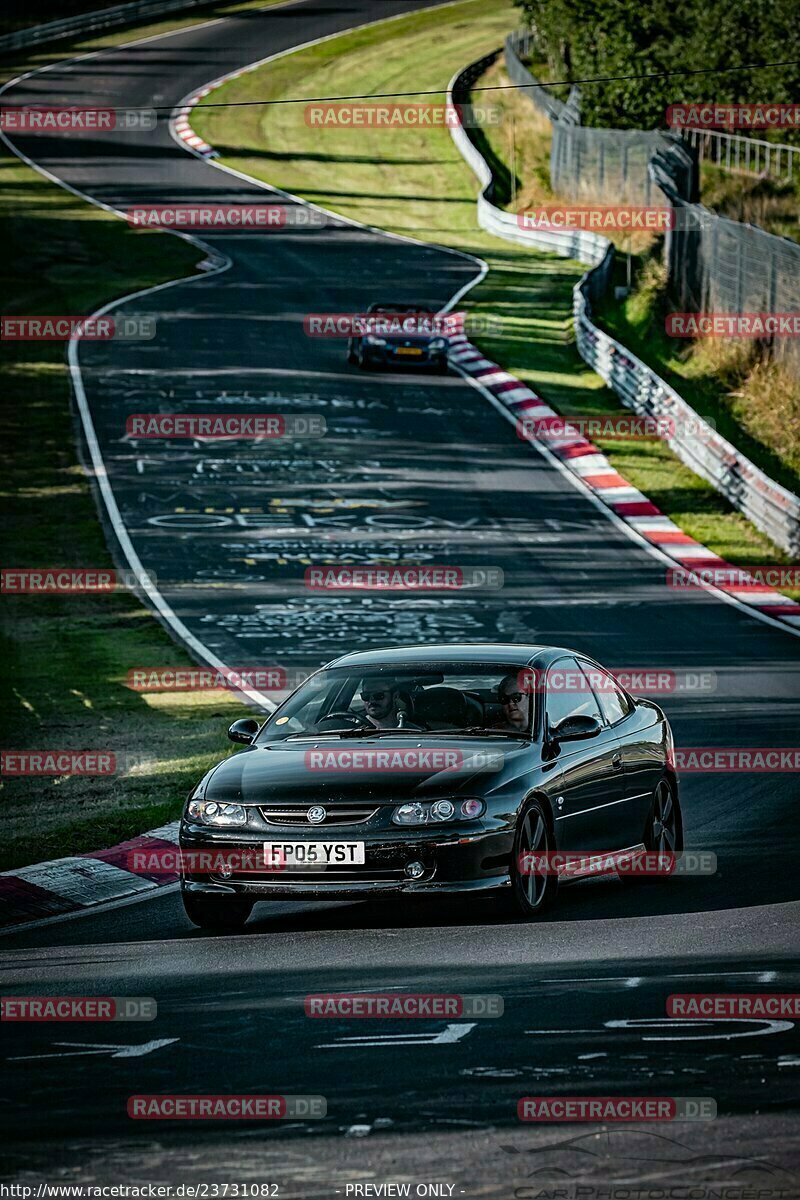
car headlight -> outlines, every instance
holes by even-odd
[[[482,800],[474,798],[462,801],[440,800],[432,802],[414,802],[401,805],[394,810],[391,822],[403,826],[421,826],[463,819],[475,819],[483,814],[486,806]]]
[[[187,807],[187,816],[194,820],[210,825],[221,826],[237,826],[246,824],[247,814],[245,807],[241,805],[207,800],[191,799]]]
[[[365,336],[364,340],[366,344],[374,346],[386,346],[386,339],[373,334],[369,334]]]

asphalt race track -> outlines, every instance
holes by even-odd
[[[708,594],[669,591],[663,565],[651,558],[525,443],[474,388],[457,376],[365,374],[345,364],[343,342],[304,335],[304,314],[360,310],[377,298],[445,304],[478,273],[468,259],[331,221],[325,228],[203,237],[231,265],[122,304],[121,312],[156,315],[154,341],[82,343],[81,374],[109,481],[136,552],[178,619],[229,666],[282,664],[307,669],[348,650],[408,642],[504,640],[572,645],[613,667],[715,673],[716,690],[662,696],[680,746],[789,747],[800,725],[796,638]],[[220,940],[191,929],[176,892],[1,938],[4,992],[153,995],[160,1001],[156,1025],[18,1026],[3,1051],[10,1083],[23,1071],[26,1089],[2,1110],[13,1171],[37,1139],[42,1162],[69,1164],[70,1179],[113,1177],[128,1152],[143,1179],[152,1173],[154,1139],[180,1153],[211,1139],[197,1125],[132,1131],[124,1100],[133,1093],[179,1091],[324,1093],[329,1117],[291,1128],[307,1149],[277,1153],[276,1132],[240,1125],[235,1134],[249,1163],[284,1162],[283,1195],[334,1195],[333,1176],[308,1174],[309,1135],[373,1127],[349,1167],[378,1162],[378,1134],[514,1129],[517,1097],[571,1084],[635,1094],[715,1096],[721,1114],[776,1113],[796,1105],[800,1044],[793,1024],[711,1022],[679,1033],[649,1028],[673,991],[800,990],[794,963],[800,902],[797,780],[790,774],[688,774],[681,785],[688,846],[717,853],[718,874],[635,889],[604,881],[573,886],[540,927],[499,922],[490,901],[441,905],[278,905],[257,907],[245,935]],[[172,106],[224,72],[315,38],[419,4],[312,1],[231,18],[57,67],[12,87],[4,104]],[[178,148],[163,111],[157,132],[19,138],[16,147],[69,185],[118,210],[143,202],[261,202],[270,196]],[[502,568],[503,590],[427,597],[314,595],[303,586],[306,565],[379,559]],[[500,993],[506,1017],[477,1023],[312,1021],[302,1014],[305,992],[355,989]],[[256,444],[131,441],[124,430],[129,414],[151,412],[274,412],[325,417],[326,437]],[[745,1153],[741,1123],[716,1121],[714,1143]],[[788,1137],[782,1141],[783,1169],[799,1162]],[[153,1040],[164,1042],[138,1055],[111,1055]],[[223,1170],[201,1150],[188,1164]],[[698,1146],[698,1126],[683,1126],[679,1137]],[[471,1150],[462,1147],[453,1159],[462,1170]],[[117,1159],[99,1160],[101,1146],[114,1147]],[[84,1042],[112,1048],[91,1056]]]

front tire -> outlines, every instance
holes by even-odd
[[[555,849],[553,833],[543,803],[535,799],[528,802],[523,808],[517,824],[510,870],[511,884],[510,906],[514,912],[528,920],[538,919],[554,901],[558,888],[558,877],[554,874],[533,871],[525,872],[520,870],[520,857],[527,854],[549,857]]]
[[[205,930],[222,932],[240,930],[244,926],[252,911],[254,902],[249,900],[234,896],[212,896],[183,891],[182,898],[187,917],[196,926]]]

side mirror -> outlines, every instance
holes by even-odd
[[[566,718],[550,731],[550,740],[559,743],[580,740],[598,736],[601,731],[601,725],[595,717],[584,715],[577,715]]]
[[[234,742],[248,745],[252,743],[259,730],[260,726],[259,722],[252,718],[245,718],[236,721],[228,728],[228,738]]]

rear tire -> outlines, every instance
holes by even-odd
[[[642,839],[647,854],[680,854],[684,849],[682,812],[675,787],[666,780],[662,780],[656,788],[648,815]],[[669,874],[647,875],[634,872],[630,874],[620,874],[619,878],[626,884],[641,882],[651,883],[665,878],[669,878]]]
[[[204,930],[217,931],[232,931],[241,929],[251,914],[254,902],[238,897],[204,895],[183,891],[182,898],[187,917],[196,926]]]
[[[555,848],[553,834],[542,802],[535,799],[528,802],[522,809],[517,825],[510,869],[511,884],[510,895],[507,891],[503,897],[503,907],[528,920],[535,920],[550,907],[556,896],[558,888],[558,877],[553,874],[537,873],[520,873],[520,857],[527,853],[542,855],[552,854]]]

